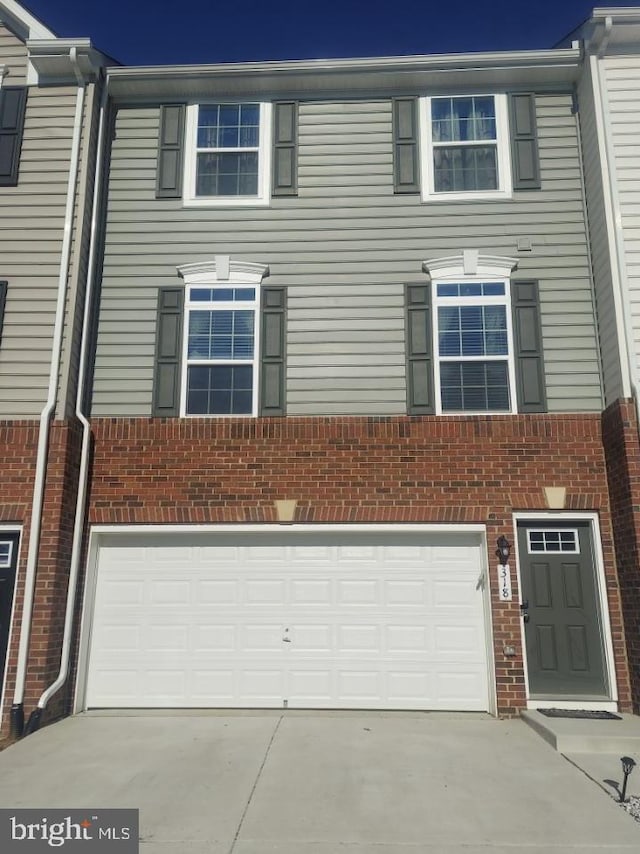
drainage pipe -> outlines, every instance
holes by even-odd
[[[57,299],[47,400],[40,417],[28,552],[25,576],[23,603],[14,694],[10,715],[11,735],[21,737],[24,726],[24,695],[32,621],[38,556],[40,544],[46,473],[48,457],[51,421],[56,407],[68,282],[70,267],[74,205],[80,157],[80,149],[85,89],[85,81],[79,69],[76,48],[72,46],[69,56],[78,82],[71,150]]]
[[[42,694],[28,721],[24,734],[28,735],[39,728],[42,716],[50,700],[65,683],[68,677],[73,632],[74,612],[83,540],[91,433],[89,422],[84,412],[84,390],[91,333],[97,247],[99,243],[98,229],[100,212],[107,101],[107,85],[104,81],[101,100],[94,182],[87,281],[85,295],[75,413],[82,426],[82,441],[70,569],[67,594],[63,640],[59,673],[55,680]]]

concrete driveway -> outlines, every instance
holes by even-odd
[[[595,784],[520,721],[499,721],[475,715],[427,715],[404,713],[262,713],[244,714],[112,716],[82,715],[48,727],[0,753],[0,806],[5,807],[139,807],[142,854],[370,854],[492,854],[496,852],[637,852],[640,845],[640,827]]]

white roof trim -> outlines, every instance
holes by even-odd
[[[378,57],[272,61],[191,65],[122,67],[110,69],[109,79],[137,79],[209,75],[226,75],[270,72],[283,73],[399,70],[453,70],[466,69],[553,65],[573,64],[580,59],[580,51],[574,48],[533,51],[511,51]]]
[[[0,0],[0,20],[5,20],[7,24],[17,23],[24,32],[25,38],[44,39],[55,39],[56,35],[26,9],[14,0]]]
[[[269,276],[269,266],[253,262],[232,259],[228,256],[220,255],[209,261],[191,263],[177,266],[177,272],[184,280],[186,285],[201,284],[207,284],[223,282],[238,282],[259,285],[264,277]]]
[[[479,254],[471,256],[470,250],[465,250],[458,255],[425,260],[422,265],[423,271],[435,279],[441,280],[445,279],[478,278],[509,278],[512,271],[518,265],[518,259],[504,256]]]

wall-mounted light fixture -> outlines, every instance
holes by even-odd
[[[496,554],[502,566],[506,566],[508,562],[511,550],[511,545],[505,536],[501,535],[497,540],[497,547]]]

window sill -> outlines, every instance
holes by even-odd
[[[212,197],[194,198],[184,198],[183,200],[183,207],[187,208],[192,207],[203,208],[228,208],[239,207],[243,208],[250,207],[266,207],[270,205],[271,198],[258,198],[254,197],[226,199]]]
[[[460,202],[509,200],[513,198],[513,192],[510,190],[503,191],[479,192],[461,192],[441,193],[423,194],[420,200],[424,203],[439,203]]]

